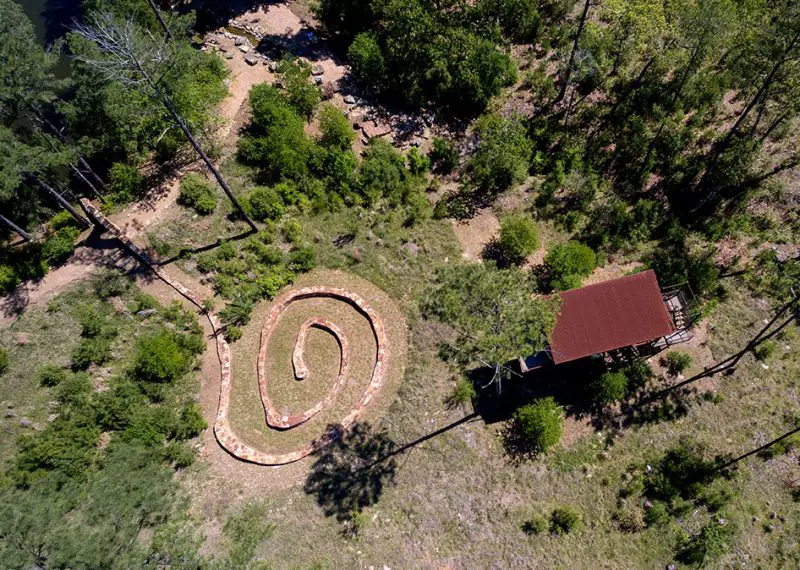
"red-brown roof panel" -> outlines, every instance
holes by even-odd
[[[648,270],[628,276],[560,293],[561,306],[552,337],[551,348],[553,361],[557,364],[624,347],[637,345],[674,333],[675,329],[664,301],[654,271]]]

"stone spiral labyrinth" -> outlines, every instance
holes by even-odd
[[[335,323],[318,316],[311,317],[301,324],[297,333],[291,359],[295,378],[301,381],[309,375],[304,359],[307,332],[314,327],[329,333],[336,339],[340,353],[339,368],[336,380],[323,398],[308,409],[289,414],[280,414],[270,396],[270,379],[268,373],[268,349],[270,340],[287,308],[297,301],[316,298],[333,299],[347,303],[366,319],[374,336],[376,349],[375,362],[369,383],[359,400],[347,415],[338,422],[339,428],[346,430],[357,418],[364,407],[368,404],[384,382],[387,368],[387,335],[381,318],[366,300],[346,289],[318,286],[300,288],[288,292],[275,301],[266,318],[261,334],[257,365],[259,391],[268,426],[274,429],[287,430],[304,423],[320,412],[330,407],[346,382],[350,361],[350,343],[344,331]],[[295,451],[281,454],[267,454],[251,448],[242,442],[231,430],[227,417],[229,405],[230,377],[230,365],[227,366],[228,386],[223,358],[223,384],[220,396],[220,405],[215,426],[215,433],[220,444],[234,456],[251,462],[270,465],[289,463],[300,459],[328,444],[338,433],[329,433]]]

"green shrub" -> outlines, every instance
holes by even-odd
[[[458,151],[454,142],[443,138],[435,137],[432,142],[432,147],[429,153],[429,157],[434,170],[443,174],[448,174],[454,170],[458,165],[459,157]]]
[[[672,376],[676,376],[688,369],[692,362],[692,357],[687,353],[679,351],[671,351],[664,356],[661,360],[661,364],[666,368],[668,373]]]
[[[289,268],[293,271],[300,273],[309,271],[316,267],[316,254],[314,248],[309,245],[301,245],[293,248],[289,255]]]
[[[645,481],[646,487],[646,496],[665,501],[671,501],[675,499],[691,499],[695,497],[703,490],[704,486],[718,474],[714,470],[716,462],[704,460],[702,447],[686,439],[682,439],[676,447],[669,449],[657,463],[653,472],[649,474]]]
[[[143,382],[156,383],[168,383],[172,382],[181,376],[188,370],[190,363],[190,358],[181,348],[176,341],[175,336],[165,329],[160,329],[137,339],[135,346],[133,372],[136,379]]]
[[[299,221],[293,218],[291,218],[284,221],[281,230],[286,240],[291,243],[297,243],[302,238],[303,228]]]
[[[671,518],[668,507],[665,503],[658,501],[654,501],[651,507],[645,511],[645,522],[648,527],[659,526],[663,525],[669,522]]]
[[[58,387],[56,394],[57,399],[63,404],[79,407],[88,403],[90,396],[93,392],[93,386],[89,376],[85,373],[76,373],[68,376]]]
[[[39,369],[38,378],[40,386],[47,387],[52,387],[61,383],[67,379],[68,375],[68,371],[61,367],[56,365],[44,365]]]
[[[285,209],[283,202],[275,189],[261,186],[254,188],[248,197],[249,208],[253,217],[258,221],[273,220],[279,219],[283,216]]]
[[[614,518],[620,530],[627,532],[633,533],[642,531],[645,527],[644,511],[640,507],[636,506],[620,509],[615,513]]]
[[[133,307],[132,311],[135,313],[146,310],[156,309],[160,306],[158,300],[154,297],[137,289],[134,294]]]
[[[311,118],[321,99],[321,94],[319,88],[310,82],[311,72],[310,64],[287,58],[282,60],[278,68],[285,91],[285,98],[298,114],[307,119]]]
[[[229,261],[233,259],[237,256],[237,252],[233,244],[227,240],[223,240],[218,247],[216,251],[216,255],[217,259],[224,261]]]
[[[131,422],[138,409],[147,405],[147,400],[137,385],[128,380],[118,379],[108,390],[97,393],[93,400],[93,406],[96,425],[104,431],[117,431],[126,428]]]
[[[466,378],[459,378],[453,391],[447,399],[447,405],[453,407],[472,402],[476,398],[477,394],[473,382],[472,382]]]
[[[628,390],[628,381],[624,372],[611,372],[609,371],[592,381],[590,385],[590,389],[593,401],[600,406],[611,404],[623,400]]]
[[[563,422],[563,408],[551,397],[539,399],[518,409],[514,414],[515,427],[530,446],[534,452],[540,453],[545,451],[559,442],[561,437]]]
[[[355,37],[348,50],[348,59],[351,65],[353,76],[359,81],[368,86],[380,86],[385,81],[386,75],[386,63],[382,52],[375,37],[372,33],[364,32]]]
[[[206,178],[197,173],[188,173],[181,181],[179,195],[177,200],[178,204],[192,209],[199,215],[209,215],[215,211],[217,204],[213,186],[208,182]]]
[[[566,243],[554,245],[547,254],[544,261],[549,273],[551,286],[557,290],[565,290],[575,288],[580,286],[584,278],[590,275],[596,266],[596,254],[588,247],[573,240]]]
[[[92,288],[99,297],[103,299],[120,296],[129,290],[132,284],[131,279],[126,275],[122,273],[114,271],[104,272],[93,279],[92,284]]]
[[[527,215],[511,215],[502,220],[498,243],[502,258],[511,263],[519,263],[539,248],[539,234],[537,226]]]
[[[4,347],[0,346],[0,377],[7,371],[9,364],[9,358],[8,351]]]
[[[533,146],[527,135],[526,128],[520,121],[505,118],[497,114],[491,114],[480,117],[474,124],[474,130],[479,140],[478,150],[471,157],[468,165],[471,179],[481,190],[495,192],[504,190],[526,178]]]
[[[120,434],[122,441],[130,443],[136,442],[149,446],[155,446],[162,445],[173,429],[176,421],[174,412],[166,406],[149,406],[145,405],[136,409],[132,415],[130,423]]]
[[[654,378],[654,374],[649,364],[643,360],[639,360],[624,368],[623,371],[627,379],[628,388],[629,392],[634,392],[639,389],[644,388],[651,379]]]
[[[347,117],[338,108],[331,104],[327,103],[322,105],[319,111],[319,127],[321,132],[321,136],[319,142],[322,147],[344,150],[350,149],[352,144],[355,139],[355,131]]]
[[[136,199],[139,195],[143,186],[144,178],[135,166],[117,162],[111,165],[109,176],[109,188],[115,196],[115,201],[121,203],[130,202]]]
[[[183,440],[198,436],[204,430],[208,427],[200,407],[197,403],[193,402],[188,404],[182,409],[179,417],[173,429],[172,436],[177,439]]]
[[[111,339],[105,336],[98,336],[89,338],[83,338],[77,346],[73,350],[72,354],[71,365],[73,370],[85,370],[92,364],[103,364],[110,358],[111,352]]]
[[[225,337],[228,342],[235,342],[241,338],[243,334],[243,332],[241,328],[233,325],[229,325],[225,327]]]
[[[685,545],[679,554],[678,559],[687,564],[695,564],[700,565],[715,561],[732,548],[736,532],[733,523],[729,522],[723,525],[715,520],[711,520],[704,525],[698,534]]]
[[[224,325],[231,325],[240,326],[245,325],[249,322],[253,307],[253,301],[247,297],[243,296],[239,296],[231,302],[222,310],[218,313]]]
[[[777,350],[777,345],[774,341],[768,340],[761,343],[754,348],[753,352],[757,360],[762,361],[767,361],[771,359],[775,354]]]
[[[47,237],[42,245],[41,253],[44,260],[51,265],[58,265],[64,262],[73,252],[75,248],[75,240],[81,232],[80,228],[72,227],[65,227],[51,234]]]
[[[0,294],[6,294],[12,291],[16,288],[20,281],[14,268],[10,265],[0,264]]]
[[[729,486],[728,482],[724,480],[717,480],[702,490],[697,497],[698,502],[706,506],[710,512],[717,512],[731,501],[734,497],[734,493]]]
[[[580,528],[582,520],[580,515],[569,507],[560,507],[553,510],[550,519],[550,532],[557,534],[567,534]]]
[[[50,219],[49,224],[51,230],[56,231],[68,227],[78,227],[75,219],[67,210],[62,210],[57,213]]]
[[[537,535],[546,532],[548,528],[548,521],[543,516],[535,515],[523,523],[521,527],[524,533],[530,535]]]
[[[414,175],[418,176],[423,174],[430,170],[430,162],[429,158],[421,154],[417,147],[412,147],[408,152],[406,158],[409,171]]]
[[[180,469],[188,467],[192,465],[196,458],[194,451],[184,444],[177,442],[170,442],[164,449],[164,456],[165,460],[173,464],[175,468]]]

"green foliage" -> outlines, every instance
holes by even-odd
[[[20,280],[14,268],[10,265],[0,264],[0,294],[4,295],[14,290],[18,285]]]
[[[678,498],[691,499],[699,495],[705,485],[717,475],[714,471],[715,462],[706,460],[703,456],[703,448],[686,440],[682,439],[677,446],[669,449],[659,461],[652,473],[646,478],[645,485],[646,496],[666,501],[670,501]]]
[[[216,208],[217,203],[213,187],[202,175],[193,172],[185,175],[181,181],[179,195],[177,201],[179,204],[192,209],[198,214],[203,216],[210,215]]]
[[[320,90],[310,82],[311,72],[311,65],[297,60],[283,59],[278,68],[278,72],[281,76],[281,80],[286,91],[286,98],[288,102],[300,116],[310,120],[321,99]]]
[[[525,127],[517,119],[508,119],[496,114],[481,116],[474,124],[474,131],[478,139],[478,148],[468,162],[468,168],[471,180],[481,191],[496,192],[504,190],[524,180],[528,171],[528,163],[533,150],[532,142],[528,139]]]
[[[92,290],[102,299],[106,299],[120,296],[127,292],[132,286],[132,280],[126,275],[117,271],[107,271],[96,276],[92,281]],[[142,292],[137,291],[137,295],[144,295]]]
[[[688,541],[679,554],[678,559],[687,564],[695,564],[699,566],[716,560],[729,551],[733,546],[736,533],[736,529],[733,523],[728,521],[723,525],[714,519],[704,525],[698,534]]]
[[[430,162],[429,158],[421,154],[416,147],[412,147],[408,152],[406,158],[409,170],[412,175],[419,176],[425,174],[430,168]]]
[[[144,178],[136,166],[129,164],[118,162],[114,162],[109,170],[108,183],[109,189],[114,195],[114,200],[119,203],[128,203],[138,198],[143,188],[144,182]]]
[[[133,368],[134,377],[141,382],[162,384],[171,383],[187,372],[191,362],[189,357],[176,341],[175,335],[164,329],[159,329],[137,339],[135,345]]]
[[[509,263],[519,263],[539,248],[539,235],[538,228],[531,218],[524,215],[512,215],[503,219],[501,223],[500,234],[498,242],[501,257]]]
[[[54,266],[62,264],[67,258],[71,256],[75,248],[75,241],[81,232],[80,229],[73,227],[65,227],[47,236],[42,246],[41,253],[42,257],[49,265]]]
[[[554,509],[551,514],[550,521],[550,531],[555,534],[567,534],[579,529],[582,523],[582,519],[579,513],[567,506]]]
[[[177,424],[173,426],[172,436],[177,439],[183,440],[198,436],[204,430],[208,427],[199,404],[192,402],[182,408]]]
[[[692,358],[690,354],[678,350],[674,351],[671,351],[661,358],[661,364],[666,368],[668,373],[672,376],[676,376],[687,370],[692,363]]]
[[[8,351],[4,347],[0,346],[0,377],[7,371],[9,364],[9,360]]]
[[[387,198],[390,205],[395,206],[407,202],[410,194],[415,191],[419,185],[417,181],[411,177],[405,166],[405,162],[401,154],[388,142],[382,139],[372,139],[364,154],[364,158],[359,171],[359,189],[367,204],[373,204],[383,197]]]
[[[654,378],[654,372],[648,363],[643,360],[637,360],[623,369],[623,372],[627,379],[628,390],[632,392],[645,387],[650,380]]]
[[[454,407],[470,403],[478,396],[473,382],[466,378],[463,377],[458,379],[454,388],[447,400],[447,405],[450,407]]]
[[[319,142],[321,146],[330,149],[349,150],[355,138],[355,131],[346,116],[338,108],[331,104],[327,103],[321,106],[318,115],[321,134]]]
[[[188,467],[192,465],[196,458],[194,451],[184,444],[177,442],[170,442],[164,449],[164,456],[167,461],[172,463],[176,469],[180,469]]]
[[[267,509],[265,504],[256,502],[249,502],[237,513],[230,515],[223,526],[223,534],[228,544],[228,556],[230,568],[244,568],[253,560],[261,543],[272,535],[275,526],[266,519]]]
[[[528,535],[536,535],[544,533],[548,530],[548,521],[543,516],[535,515],[523,523],[521,527],[524,533]]]
[[[767,249],[757,255],[753,263],[745,275],[745,280],[748,285],[756,294],[773,298],[778,303],[783,303],[792,297],[791,291],[800,278],[800,259],[794,258],[780,260],[778,253],[771,249]]]
[[[130,422],[120,435],[122,440],[128,443],[146,446],[161,446],[173,430],[176,420],[174,412],[165,406],[152,406],[144,405],[133,410],[130,417]]]
[[[625,508],[621,508],[615,513],[614,518],[620,530],[631,533],[639,532],[645,529],[645,525],[644,512],[640,507],[636,506]]]
[[[249,322],[253,307],[253,301],[247,297],[241,296],[235,299],[219,312],[219,315],[225,325],[231,325],[240,326],[245,325]]]
[[[282,223],[281,230],[286,240],[290,243],[296,243],[301,240],[303,233],[303,227],[297,219],[289,218]]]
[[[61,367],[56,365],[44,365],[39,369],[38,378],[40,386],[47,387],[51,387],[56,386],[63,382],[67,379],[69,374],[68,371]],[[2,371],[2,366],[0,366],[0,371]],[[1,355],[0,360],[2,360]]]
[[[439,173],[444,174],[449,174],[458,166],[459,156],[457,148],[454,142],[450,140],[438,137],[434,137],[429,155],[430,160],[434,170]]]
[[[626,375],[623,371],[613,372],[609,371],[594,379],[590,385],[590,389],[593,401],[600,406],[612,404],[623,400],[627,393],[628,389],[628,380]]]
[[[275,189],[267,187],[255,187],[248,196],[247,201],[249,205],[250,214],[257,220],[261,221],[270,220],[277,220],[281,218],[285,211],[283,202]]]
[[[563,244],[555,244],[543,259],[550,276],[550,285],[557,290],[565,290],[579,287],[585,277],[589,276],[596,266],[596,255],[589,247],[574,241],[570,241]]]
[[[559,442],[562,432],[564,412],[562,407],[551,397],[537,399],[532,403],[521,407],[515,411],[514,416],[515,428],[534,452],[539,453],[545,452]]]
[[[421,304],[422,314],[428,318],[434,317],[454,327],[459,334],[459,339],[449,345],[450,352],[460,363],[467,364],[479,358],[491,363],[503,363],[522,354],[532,354],[544,348],[555,321],[555,308],[552,301],[531,298],[536,288],[530,276],[517,268],[499,270],[490,263],[442,267],[437,273],[436,282],[425,291]]]
[[[316,267],[316,254],[314,248],[309,245],[301,245],[293,248],[289,255],[289,263],[288,265],[291,270],[300,273],[307,272]]]
[[[348,56],[354,77],[364,84],[370,86],[374,89],[380,91],[387,80],[387,65],[381,48],[374,34],[366,32],[355,37],[348,50]]]
[[[768,340],[761,343],[754,348],[753,352],[756,358],[760,361],[768,361],[774,356],[777,351],[777,345],[774,341]]]
[[[666,504],[660,501],[654,501],[651,507],[645,511],[645,522],[648,527],[653,527],[665,525],[671,520],[669,510]]]
[[[111,352],[111,339],[104,336],[96,336],[98,337],[83,338],[80,342],[73,350],[71,360],[71,365],[73,370],[85,370],[92,364],[103,364],[110,358]]]
[[[228,342],[235,342],[241,338],[243,334],[242,328],[232,325],[225,326],[225,337]]]

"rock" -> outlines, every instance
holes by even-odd
[[[243,53],[248,53],[250,50],[251,49],[249,45],[241,45],[240,47],[239,45],[239,50]]]
[[[267,59],[263,59],[262,62],[264,66],[266,66],[270,65],[271,62]]]
[[[247,39],[245,37],[241,36],[236,36],[235,39],[235,46],[242,46],[246,44],[247,43]]]
[[[250,53],[245,56],[245,62],[249,65],[254,66],[258,63],[259,59],[257,55],[253,53]]]
[[[278,66],[277,62],[271,61],[273,62],[269,62],[268,67],[269,71],[273,73],[277,72],[278,68]]]
[[[6,412],[6,417],[11,418],[16,417],[16,412],[12,409],[7,409]]]
[[[350,105],[354,105],[356,102],[356,98],[352,95],[346,95],[343,100],[346,104]]]
[[[234,56],[230,53],[226,53],[225,56],[226,59],[228,60],[232,60]]]
[[[26,418],[22,418],[19,423],[20,426],[24,428],[33,428],[34,424],[30,419]]]
[[[311,69],[312,76],[320,76],[324,74],[324,69],[321,65],[317,64],[312,66],[312,71]]]
[[[26,345],[30,343],[31,337],[30,333],[18,332],[20,333],[15,333],[14,337],[14,341],[17,345],[22,346]]]
[[[157,313],[157,309],[145,309],[140,311],[139,311],[135,314],[138,316],[144,317],[148,317],[152,315]]]
[[[401,250],[402,249],[414,255],[418,254],[421,250],[420,246],[413,242],[407,242],[401,246]]]
[[[643,507],[647,510],[649,510],[653,508],[653,505],[651,501],[647,500],[644,501]]]
[[[677,570],[677,568],[675,564],[673,563],[669,563],[665,568],[665,570]]]
[[[314,79],[315,85],[321,85],[323,82],[323,78],[319,76],[314,77]]]
[[[58,418],[58,414],[50,414],[47,419],[48,422],[51,423],[57,419]]]
[[[222,45],[219,45],[218,48],[220,52],[226,53],[228,52],[228,48]]]

